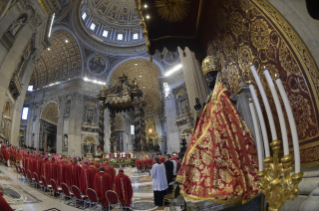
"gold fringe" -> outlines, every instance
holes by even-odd
[[[225,200],[209,198],[204,198],[196,196],[186,194],[183,190],[180,190],[180,194],[181,194],[185,197],[186,197],[197,200],[204,200],[209,201],[214,203],[223,204],[229,204],[242,202],[242,204],[245,204],[249,202],[262,194],[261,192],[260,192],[252,197],[248,199],[244,200],[243,201],[243,197],[240,197],[235,199],[229,200]]]

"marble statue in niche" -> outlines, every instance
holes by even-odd
[[[87,100],[85,104],[85,111],[84,122],[87,122],[89,126],[92,123],[94,123],[96,119],[95,118],[95,114],[97,106],[96,102],[93,100]]]
[[[68,100],[66,103],[65,116],[69,116],[70,114],[71,100]]]
[[[13,21],[13,22],[9,28],[8,32],[9,31],[13,36],[15,36],[22,26],[25,25],[27,19],[26,15],[24,15],[20,16],[17,20]]]
[[[90,59],[89,64],[90,71],[95,74],[99,74],[103,73],[104,69],[105,71],[106,63],[104,59],[100,57],[94,57]]]
[[[87,110],[87,122],[89,123],[93,123],[94,121],[94,119],[93,110]]]
[[[93,153],[91,152],[92,148],[92,145],[91,144],[87,144],[87,148],[86,146],[87,150],[86,153],[91,154],[89,153]]]
[[[63,144],[63,148],[66,149],[68,148],[68,135],[66,134],[64,134]]]

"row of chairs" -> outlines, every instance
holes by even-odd
[[[90,211],[92,204],[101,204],[107,202],[104,200],[100,200],[97,195],[94,189],[88,188],[86,191],[86,195],[83,195],[78,187],[74,185],[71,187],[71,191],[67,184],[63,183],[60,184],[61,187],[59,187],[54,179],[50,179],[50,184],[47,183],[46,178],[42,175],[40,176],[41,180],[39,178],[36,172],[33,173],[33,178],[30,170],[27,171],[19,166],[15,165],[17,172],[18,172],[17,177],[21,176],[27,179],[31,187],[33,182],[34,187],[38,188],[38,184],[40,186],[41,190],[45,191],[45,189],[49,191],[51,195],[56,193],[60,193],[60,203],[63,195],[64,195],[64,203],[66,203],[66,198],[75,199],[74,204],[76,204],[77,200],[83,201],[83,206],[88,200],[90,203]],[[109,210],[111,205],[117,205],[121,206],[117,193],[110,190],[105,192],[105,198],[108,200]]]

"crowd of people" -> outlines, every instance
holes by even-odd
[[[153,182],[154,202],[156,206],[164,206],[163,201],[164,196],[172,192],[172,186],[170,184],[176,177],[178,171],[180,167],[180,162],[179,157],[175,154],[172,156],[168,155],[155,157],[154,159],[152,158],[136,159],[135,164],[137,169],[143,172],[150,171]]]
[[[102,206],[108,206],[108,202],[105,196],[105,192],[109,190],[113,190],[117,193],[124,208],[129,208],[132,202],[133,192],[130,178],[124,174],[124,170],[120,168],[117,176],[115,169],[106,161],[101,165],[97,162],[93,162],[86,159],[82,160],[77,157],[73,157],[49,154],[43,154],[36,151],[32,151],[12,146],[6,146],[5,144],[1,144],[0,158],[4,159],[6,164],[9,166],[13,163],[17,163],[27,171],[29,170],[33,176],[35,173],[40,179],[43,175],[49,185],[52,178],[59,187],[64,182],[70,189],[73,185],[79,188],[81,192],[85,195],[88,188],[94,189],[99,199],[103,201]],[[170,184],[175,178],[180,166],[180,162],[177,155],[167,155],[152,158],[136,159],[135,164],[137,169],[142,172],[149,171],[153,180],[154,201],[156,206],[163,206],[163,199],[164,195],[172,192],[172,186]]]
[[[123,208],[129,208],[132,202],[133,193],[131,181],[122,168],[120,168],[117,176],[115,169],[106,161],[101,165],[97,162],[91,162],[87,159],[80,161],[77,156],[72,158],[68,157],[63,157],[60,155],[42,154],[35,151],[31,151],[11,146],[6,146],[5,144],[1,144],[0,158],[4,159],[6,164],[9,166],[13,163],[18,163],[24,168],[27,173],[28,169],[32,175],[36,174],[39,179],[43,175],[49,185],[52,178],[60,187],[63,182],[70,188],[74,185],[79,188],[83,195],[86,195],[86,190],[89,188],[94,189],[100,201],[103,201],[101,206],[108,206],[108,201],[105,197],[105,193],[109,190],[115,191],[119,197],[119,199],[123,206]]]

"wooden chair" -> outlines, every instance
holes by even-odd
[[[50,182],[52,186],[52,190],[53,188],[54,193],[59,193],[60,195],[60,201],[61,203],[62,194],[61,193],[63,192],[62,188],[58,187],[58,186],[55,180],[53,179],[51,179]]]
[[[68,186],[67,184],[66,186],[66,184],[62,182],[61,185],[62,190],[63,190],[65,200],[64,204],[66,201],[66,197],[69,197],[71,200],[74,196],[74,195],[70,190]]]
[[[76,201],[79,200],[83,201],[83,206],[85,209],[85,205],[87,198],[88,200],[88,196],[86,195],[82,195],[80,190],[77,186],[73,185],[71,188],[72,191],[75,197],[75,203],[76,205]]]
[[[22,176],[22,180],[23,178],[23,172],[21,167],[19,165],[18,167],[20,176]]]
[[[41,180],[43,184],[44,188],[45,188],[51,192],[52,192],[53,188],[52,190],[52,185],[47,184],[46,178],[42,175],[41,176]]]
[[[22,172],[25,179],[28,179],[27,176],[25,168],[22,168]]]
[[[37,188],[39,184],[42,191],[43,183],[43,182],[39,180],[39,178],[36,172],[34,172],[33,175],[34,178],[36,183],[36,188]]]
[[[93,189],[89,188],[86,191],[86,192],[90,202],[90,211],[91,211],[91,205],[92,203],[101,204],[102,210],[103,210],[102,202],[104,202],[104,200],[99,200],[99,199],[96,192]]]
[[[17,172],[17,179],[18,179],[20,174],[21,174],[20,170],[19,170],[17,165],[15,163],[15,167]]]
[[[108,206],[110,211],[111,209],[111,205],[119,205],[117,206],[121,207],[121,203],[119,199],[118,195],[115,191],[109,190],[105,193],[105,197],[108,201]]]
[[[35,178],[32,177],[32,174],[30,170],[27,170],[27,176],[29,180],[31,186],[33,181],[34,184],[35,182]]]
[[[179,191],[180,193],[180,189],[179,185],[175,185],[173,188],[173,192],[169,194],[166,194],[164,197],[163,202],[163,206],[165,206],[165,202],[170,202],[168,203],[172,204],[173,200],[179,196],[180,195]],[[174,208],[176,207],[172,206],[174,210],[176,209]]]

